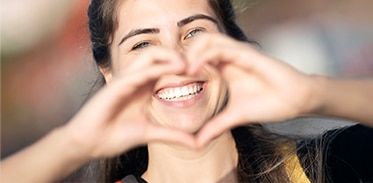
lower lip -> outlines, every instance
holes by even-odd
[[[207,82],[205,82],[202,86],[202,91],[192,98],[187,100],[179,101],[169,101],[163,100],[156,96],[153,97],[157,98],[157,100],[166,105],[173,107],[182,108],[186,108],[192,106],[198,102],[201,97],[202,97],[206,90]]]

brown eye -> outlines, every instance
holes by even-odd
[[[150,42],[144,41],[145,42],[140,42],[134,45],[131,50],[135,50],[144,48],[149,46],[152,44]]]
[[[204,29],[200,28],[197,28],[193,29],[187,33],[187,34],[184,38],[184,40],[188,39],[195,36],[196,35],[204,31]]]

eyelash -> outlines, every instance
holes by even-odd
[[[144,48],[152,44],[148,41],[143,41],[138,43],[137,43],[133,46],[131,50],[135,50]]]
[[[206,29],[200,28],[195,28],[193,29],[187,33],[187,34],[184,38],[184,40],[188,39],[195,36],[195,34],[197,34],[204,31]],[[147,41],[142,41],[138,43],[137,43],[133,46],[131,50],[136,50],[146,48],[146,47],[151,45],[151,42]]]
[[[187,34],[184,38],[184,40],[189,39],[189,38],[194,36],[194,35],[199,33],[204,31],[204,29],[202,28],[195,28],[193,29],[187,33]],[[193,35],[191,35],[192,33]]]

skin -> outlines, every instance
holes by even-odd
[[[113,70],[101,68],[109,84],[103,88],[83,106],[81,110],[66,124],[52,131],[36,143],[1,161],[1,182],[56,182],[70,174],[91,160],[116,156],[142,144],[148,144],[152,155],[148,170],[142,177],[153,182],[177,182],[190,181],[190,177],[205,178],[203,182],[235,182],[234,169],[236,162],[236,154],[229,131],[233,127],[253,122],[274,122],[306,115],[320,115],[351,119],[368,126],[373,126],[372,99],[373,79],[337,79],[306,75],[275,59],[263,54],[246,43],[239,42],[215,32],[200,34],[185,48],[176,43],[178,28],[175,24],[181,17],[183,8],[192,8],[206,13],[211,12],[206,6],[206,2],[186,0],[178,1],[155,0],[151,5],[160,9],[159,15],[174,10],[179,10],[172,16],[164,16],[161,22],[171,23],[162,25],[162,46],[151,46],[143,49],[141,53],[128,59],[126,49],[112,46],[113,62]],[[174,79],[206,77],[217,72],[229,88],[229,102],[222,112],[210,119],[214,113],[207,109],[208,114],[199,122],[185,114],[183,123],[174,122],[173,117],[167,118],[168,108],[156,103],[154,96],[155,88]],[[160,120],[150,116],[158,113],[165,117]],[[137,0],[138,5],[146,6],[149,1]],[[122,29],[118,29],[115,36],[123,36]],[[206,101],[216,104],[219,102],[211,100],[207,97]],[[114,42],[118,43],[118,37],[114,37]],[[217,83],[208,86],[221,86]],[[180,111],[189,112],[181,107]],[[177,7],[180,2],[184,7]]]

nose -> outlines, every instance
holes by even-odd
[[[186,54],[185,48],[182,43],[182,42],[176,39],[173,39],[175,40],[169,42],[168,46],[167,46],[168,48],[173,50],[180,55],[181,58],[185,65],[186,64],[188,63],[186,59],[187,58],[185,52]],[[184,73],[180,73],[180,74],[175,75],[177,76],[183,76],[186,74]]]
[[[165,33],[163,38],[162,45],[167,48],[173,50],[178,53],[179,53],[181,57],[182,57],[184,62],[186,62],[185,57],[186,59],[186,50],[185,46],[180,38],[180,33],[178,29],[178,28],[174,29],[168,29],[163,33]]]

